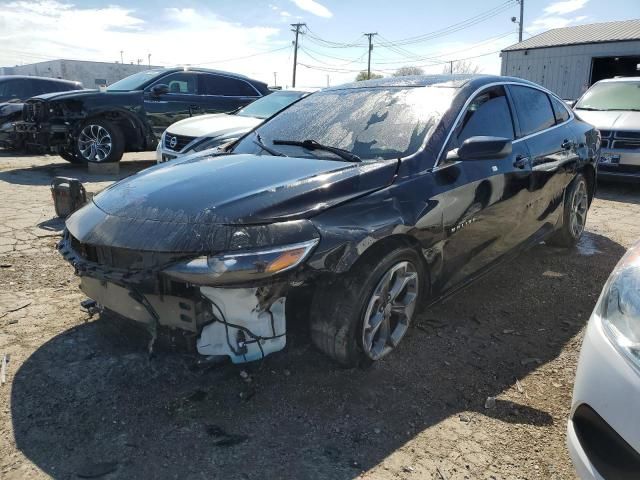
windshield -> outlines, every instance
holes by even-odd
[[[146,70],[129,76],[112,84],[106,88],[109,91],[127,91],[142,90],[144,85],[149,81],[153,79],[160,74],[165,72],[162,70]]]
[[[321,144],[346,150],[365,160],[398,158],[415,153],[422,145],[449,106],[455,92],[455,88],[431,87],[369,87],[355,89],[333,90],[315,93],[301,100],[268,121],[256,130],[266,146],[290,156],[320,157],[330,159],[336,159],[335,153],[318,150],[308,150],[301,146],[272,144],[274,140],[302,141],[313,140]],[[232,151],[239,153],[269,154],[255,144],[253,135],[248,135],[239,142]]]
[[[255,101],[238,111],[235,115],[264,119],[268,118],[278,111],[284,108],[293,102],[306,94],[306,92],[290,91],[281,91],[279,92],[275,92]]]
[[[611,110],[640,110],[640,82],[634,81],[618,81],[614,82],[606,82],[597,84],[588,90],[575,106],[576,109]]]

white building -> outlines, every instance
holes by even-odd
[[[61,59],[17,66],[0,68],[0,75],[24,75],[66,79],[81,82],[85,88],[96,88],[101,85],[108,85],[137,72],[148,69],[148,65],[127,64],[71,60]],[[156,66],[150,68],[162,68]]]
[[[565,99],[576,99],[590,86],[599,80],[616,76],[640,76],[640,20],[628,20],[553,29],[506,48],[501,53],[502,61],[501,74],[523,78],[542,85]]]

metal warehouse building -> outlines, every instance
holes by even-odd
[[[576,99],[590,86],[598,80],[619,76],[640,76],[640,20],[628,20],[553,29],[506,48],[501,53],[502,60],[501,71],[502,75],[520,77],[537,83],[549,89],[565,99]]]
[[[149,67],[145,65],[85,61],[60,59],[19,66],[0,68],[0,75],[23,75],[59,78],[81,82],[85,88],[95,88],[100,85],[108,85],[135,73],[152,68],[161,68],[155,66]]]

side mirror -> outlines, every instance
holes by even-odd
[[[508,138],[485,136],[477,136],[468,138],[457,151],[457,157],[462,160],[478,160],[503,158],[511,154],[512,150],[512,141]]]
[[[160,96],[169,92],[169,86],[165,84],[155,84],[151,89],[151,93],[155,96]]]

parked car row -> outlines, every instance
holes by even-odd
[[[14,123],[15,130],[26,146],[48,152],[56,152],[69,162],[118,162],[125,151],[155,150],[160,135],[172,123],[195,115],[228,112],[236,110],[271,93],[266,84],[237,74],[198,68],[168,68],[148,70],[134,74],[107,87],[106,91],[84,90],[76,92],[50,93],[30,98],[24,105],[22,120]]]
[[[12,121],[25,143],[57,151],[70,162],[109,162],[119,160],[124,151],[156,148],[158,165],[111,186],[68,219],[59,250],[81,278],[81,289],[101,306],[148,327],[153,339],[167,329],[193,339],[198,353],[209,358],[228,357],[236,364],[256,360],[285,348],[290,300],[308,295],[309,328],[314,346],[338,363],[349,367],[372,364],[397,349],[419,309],[452,295],[505,260],[540,242],[570,248],[581,239],[598,178],[640,180],[640,77],[599,81],[572,108],[545,88],[518,78],[483,76],[447,76],[390,78],[332,87],[312,94],[304,89],[271,93],[265,85],[238,75],[199,69],[167,69],[142,72],[111,85],[106,92],[88,91],[42,94],[25,102],[22,121]],[[606,284],[590,320],[582,350],[568,426],[568,449],[582,478],[636,478],[640,468],[640,420],[624,406],[640,399],[640,245],[634,246],[620,262]]]

